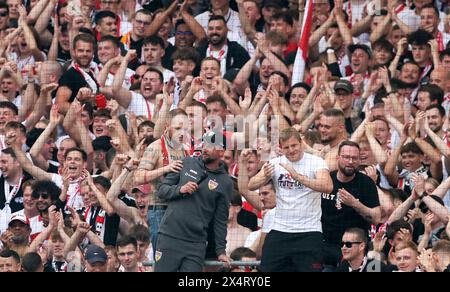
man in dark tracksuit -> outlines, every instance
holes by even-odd
[[[223,146],[203,147],[201,157],[195,158],[188,157],[183,160],[183,169],[178,173],[171,173],[166,176],[157,193],[160,198],[168,201],[168,207],[160,226],[155,257],[156,265],[155,272],[201,272],[203,268],[207,243],[207,231],[209,223],[213,220],[217,256],[220,261],[229,262],[225,252],[227,231],[228,213],[233,186],[232,181],[220,159],[225,151]]]

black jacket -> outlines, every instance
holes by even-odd
[[[228,41],[228,50],[226,58],[226,70],[228,71],[229,69],[236,68],[240,69],[251,59],[248,53],[238,42]],[[208,42],[205,42],[197,49],[202,59],[206,57],[207,51],[209,44]]]
[[[160,198],[168,202],[168,207],[163,218],[160,226],[159,233],[172,237],[190,242],[204,242],[206,247],[208,225],[212,220],[214,223],[214,230],[217,255],[225,253],[229,204],[233,189],[233,183],[222,163],[218,170],[208,170],[200,158],[194,158],[188,157],[183,160],[183,167],[180,173],[169,173],[165,178],[159,188],[157,194]],[[194,182],[198,183],[200,180],[199,190],[191,195],[183,195],[179,193],[182,186],[189,182]]]

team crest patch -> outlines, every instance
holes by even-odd
[[[155,261],[157,262],[161,259],[162,255],[162,252],[160,251],[156,251],[155,256]]]
[[[211,191],[216,189],[218,187],[218,183],[217,182],[213,180],[209,180],[208,185],[208,187]]]

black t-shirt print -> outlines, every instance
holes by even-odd
[[[337,178],[337,171],[335,171],[330,174],[333,181],[333,192],[330,194],[322,194],[322,225],[324,238],[328,243],[339,244],[346,229],[351,228],[360,228],[364,230],[369,230],[371,223],[365,220],[357,211],[350,207],[343,204],[341,204],[342,207],[339,211],[336,206],[336,201],[338,190],[342,188],[346,190],[368,208],[374,208],[380,205],[377,191],[375,183],[367,176],[359,172],[351,182],[345,183],[340,182]]]

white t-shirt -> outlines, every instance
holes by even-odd
[[[85,207],[83,201],[82,197],[80,193],[80,182],[78,180],[70,182],[66,200],[66,207],[71,207],[77,210],[82,208]],[[54,182],[58,187],[62,189],[63,187],[63,180],[61,175],[57,174],[53,174],[52,177],[52,182]]]
[[[135,92],[131,92],[132,96],[132,98],[127,110],[131,112],[132,112],[138,116],[142,115],[143,116],[149,117],[153,117],[155,113],[155,105],[149,101],[146,100],[142,95]]]
[[[262,228],[260,230],[253,232],[248,235],[244,245],[244,247],[250,248],[251,247],[255,244],[256,240],[258,240],[261,233],[269,233],[272,229],[272,227],[274,223],[275,212],[275,208],[268,211],[267,212],[264,216]]]
[[[297,162],[291,162],[284,156],[269,160],[275,167],[274,175],[272,179],[275,185],[277,198],[276,203],[275,218],[272,229],[282,232],[291,233],[316,232],[322,232],[321,219],[322,212],[321,207],[321,194],[318,192],[306,187],[293,179],[287,170],[280,166],[280,163],[288,164],[292,166],[296,172],[312,179],[316,178],[316,172],[323,169],[328,171],[328,166],[322,158],[304,152],[303,158]]]
[[[127,89],[128,89],[131,87],[132,83],[131,81],[135,73],[136,72],[132,70],[128,68],[127,68],[125,74],[124,80],[122,86],[123,87]],[[114,79],[115,76],[111,73],[108,73],[107,80],[106,78],[105,86],[112,86]]]

